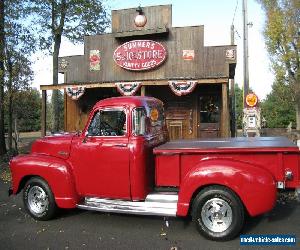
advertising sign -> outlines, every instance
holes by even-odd
[[[249,93],[246,97],[246,104],[250,107],[255,107],[257,105],[258,101],[258,97],[253,93]]]
[[[98,50],[90,50],[90,54],[89,58],[90,64],[90,71],[99,71],[100,69],[100,60],[101,62],[100,51]]]
[[[189,61],[194,60],[195,56],[195,51],[193,50],[184,50],[182,51],[183,55],[182,53],[183,60]]]
[[[140,71],[147,70],[157,67],[163,63],[166,59],[167,53],[163,45],[157,42],[150,40],[134,40],[125,43],[121,45],[114,51],[113,58],[117,65],[128,70]]]

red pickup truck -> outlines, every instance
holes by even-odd
[[[298,147],[285,138],[238,138],[168,141],[162,101],[149,97],[117,97],[99,101],[93,108],[86,126],[82,133],[43,137],[35,142],[29,155],[19,156],[11,160],[12,186],[9,190],[10,194],[18,194],[22,189],[25,207],[31,216],[39,220],[48,220],[54,216],[58,208],[79,208],[99,211],[147,215],[172,216],[186,216],[191,215],[200,233],[206,237],[215,240],[228,240],[239,234],[243,227],[245,215],[255,216],[271,210],[275,206],[277,189],[300,188],[300,156]]]

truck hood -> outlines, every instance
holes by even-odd
[[[36,154],[41,154],[48,155],[64,159],[68,158],[70,153],[71,145],[72,140],[75,135],[76,134],[59,134],[61,135],[48,136],[38,139],[34,142],[32,146],[31,153]]]

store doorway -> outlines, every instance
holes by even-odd
[[[199,120],[200,124],[198,126],[198,137],[203,138],[216,138],[220,137],[220,132],[221,110],[221,88],[218,86],[203,86],[199,92],[198,100],[199,114]]]

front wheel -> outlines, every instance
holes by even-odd
[[[34,219],[41,220],[48,220],[55,216],[57,210],[57,206],[52,192],[47,182],[42,179],[37,177],[32,177],[25,185],[23,195],[23,199],[24,205],[27,211]]]
[[[207,238],[214,240],[229,240],[235,237],[241,230],[244,224],[244,208],[239,198],[235,193],[228,189],[222,186],[212,186],[201,190],[194,200],[192,210],[192,216],[198,230],[201,234]]]

